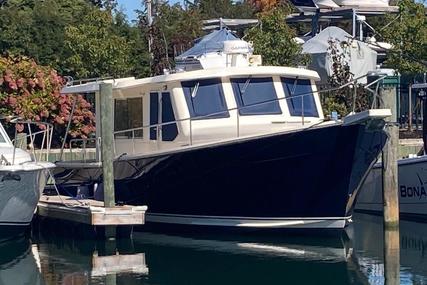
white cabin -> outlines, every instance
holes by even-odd
[[[315,83],[320,78],[316,72],[298,68],[263,66],[233,67],[200,70],[170,74],[141,79],[130,78],[106,81],[113,83],[115,147],[116,156],[144,154],[159,152],[197,145],[202,145],[241,138],[293,130],[321,123],[324,118]],[[98,94],[99,81],[75,86],[65,87],[63,93],[87,93],[92,91]]]

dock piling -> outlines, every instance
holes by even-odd
[[[399,137],[399,126],[393,123],[388,123],[386,128],[389,138],[383,150],[382,157],[382,168],[383,190],[384,221],[384,227],[387,229],[399,228],[399,209],[398,186],[398,176],[397,161]]]
[[[112,84],[108,83],[102,83],[100,86],[100,105],[101,113],[100,111],[101,127],[101,136],[102,138],[101,143],[102,163],[104,191],[104,201],[105,207],[115,207],[114,181],[113,161],[114,157],[114,149],[113,124],[114,126],[113,117],[113,107],[112,88]]]
[[[100,86],[100,105],[101,113],[100,111],[101,129],[101,154],[103,175],[104,193],[104,206],[110,208],[115,207],[114,178],[113,162],[114,156],[114,140],[113,133],[114,129],[113,112],[112,84],[108,83],[102,83]],[[116,237],[116,226],[105,226],[105,238],[111,239]]]

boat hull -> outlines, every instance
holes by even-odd
[[[403,159],[398,160],[398,176],[399,198],[399,209],[401,217],[413,220],[420,220],[427,221],[427,156]],[[375,165],[362,187],[359,199],[356,206],[356,210],[369,213],[379,214],[383,213],[382,183],[382,169],[380,164]]]
[[[348,126],[336,125],[308,129],[291,133],[283,133],[248,139],[175,153],[115,162],[116,184],[116,200],[135,205],[147,205],[146,222],[151,223],[251,228],[343,228],[351,217],[354,204],[360,184],[384,145],[386,138],[382,128],[368,129],[364,123]]]
[[[41,167],[37,167],[34,169],[29,169],[13,171],[0,170],[0,240],[6,240],[24,233],[28,228],[32,220],[39,199],[47,180],[47,170]]]

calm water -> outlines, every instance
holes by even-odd
[[[354,219],[354,224],[341,235],[329,237],[285,236],[261,236],[227,234],[191,235],[179,235],[147,233],[136,233],[133,241],[109,242],[79,241],[47,234],[0,244],[0,284],[74,284],[149,284],[153,285],[178,284],[356,284],[384,284],[383,239],[381,217],[357,214]],[[400,242],[400,284],[427,284],[427,224],[401,221]]]

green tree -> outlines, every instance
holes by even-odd
[[[199,9],[203,19],[218,18],[252,18],[254,14],[254,11],[251,5],[246,1],[219,0],[198,0],[194,3]]]
[[[64,31],[65,27],[71,24],[77,23],[90,9],[95,9],[85,0],[47,0],[43,1],[27,0],[9,0],[5,5],[0,8],[0,28],[2,32],[0,35],[0,48],[11,53],[29,56],[38,62],[45,65],[49,65],[61,71],[64,60],[64,54],[65,50],[64,41]]]
[[[291,8],[288,6],[280,6],[259,15],[260,24],[251,29],[247,32],[246,39],[253,42],[254,46],[254,54],[262,54],[263,63],[266,65],[283,66],[295,66],[307,63],[308,57],[301,54],[302,49],[293,39],[296,35],[294,30],[289,27],[284,20],[286,16],[291,12]]]
[[[402,73],[408,73],[427,72],[427,18],[425,14],[425,6],[421,3],[417,3],[412,0],[400,0],[398,4],[399,6],[399,11],[398,18],[394,15],[388,15],[385,20],[391,24],[382,31],[383,39],[393,45],[392,50],[388,53],[388,57],[386,64]]]
[[[201,25],[201,15],[197,7],[192,7],[188,9],[184,9],[179,3],[171,6],[166,3],[154,4],[153,10],[156,11],[152,26],[149,26],[142,11],[139,17],[141,20],[140,25],[148,41],[151,36],[152,42],[151,48],[153,57],[152,60],[151,73],[155,75],[162,74],[164,69],[168,69],[174,66],[174,57],[192,46],[193,40],[202,35]]]
[[[148,51],[148,42],[144,34],[138,25],[129,25],[129,24],[123,11],[115,11],[114,16],[114,20],[113,29],[118,35],[127,39],[130,50],[129,62],[131,69],[130,74],[137,77],[145,77],[150,75],[150,57]]]
[[[93,10],[82,18],[79,25],[66,27],[65,32],[65,44],[69,54],[65,62],[69,72],[79,78],[86,77],[101,77],[112,76],[117,77],[131,74],[130,43],[126,38],[115,33],[113,26],[113,19],[110,13],[100,10]]]

